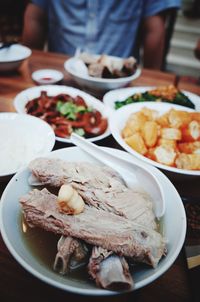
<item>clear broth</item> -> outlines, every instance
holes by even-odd
[[[50,270],[54,271],[53,270],[53,266],[55,258],[57,251],[57,243],[61,236],[44,230],[39,228],[33,228],[29,227],[21,215],[21,226],[22,236],[26,246],[27,246],[28,250],[32,253],[39,263],[40,263]],[[86,265],[70,271],[69,271],[67,275],[70,278],[80,282],[87,281],[87,283],[90,279],[87,270],[87,265]]]
[[[54,261],[57,251],[57,243],[60,238],[60,235],[57,235],[39,228],[30,228],[27,224],[22,214],[20,218],[21,220],[21,227],[22,237],[28,249],[34,256],[37,260],[40,263],[53,272],[53,267]],[[87,269],[87,265],[72,270],[67,273],[67,277],[70,277],[70,279],[83,283],[94,285],[94,282],[89,275]],[[137,272],[146,269],[151,269],[151,267],[143,263],[138,263],[138,264],[130,262],[130,272],[132,276],[137,275]],[[162,235],[163,233],[163,218],[162,220],[157,221],[158,229]],[[65,278],[65,276],[62,277]]]

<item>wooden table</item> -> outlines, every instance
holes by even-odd
[[[0,239],[0,299],[2,302],[7,301],[19,302],[27,301],[31,302],[40,301],[47,302],[56,301],[84,301],[119,301],[123,302],[134,301],[142,302],[147,301],[151,302],[159,301],[166,302],[170,301],[177,302],[190,302],[192,297],[189,283],[184,251],[182,251],[171,268],[158,279],[151,284],[135,292],[114,297],[92,297],[80,296],[63,291],[48,285],[37,279],[22,268],[14,259],[7,249],[1,237]],[[14,96],[22,90],[35,85],[31,78],[31,73],[35,70],[42,68],[54,68],[63,72],[65,76],[62,84],[71,85],[75,85],[64,70],[63,65],[68,56],[49,53],[45,53],[38,51],[34,51],[29,60],[22,65],[18,72],[12,73],[6,75],[0,74],[0,111],[14,111],[13,102]],[[131,84],[139,86],[150,85],[160,85],[175,84],[177,80],[176,75],[165,73],[147,70],[143,70],[141,76]],[[99,143],[101,145],[120,148],[111,136]],[[188,186],[181,183],[176,183],[177,188],[181,194],[188,194]],[[197,189],[198,185],[195,183],[192,189],[198,196],[200,192]],[[7,183],[0,183],[0,194],[2,193]],[[66,147],[66,145],[57,143],[55,148],[59,148]]]

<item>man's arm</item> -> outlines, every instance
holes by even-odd
[[[143,40],[143,56],[144,68],[155,69],[161,69],[163,60],[164,49],[165,43],[165,16],[162,14],[158,14],[158,15],[145,18],[144,20],[143,27],[143,31],[144,35]]]
[[[163,14],[159,14],[154,16],[146,17],[143,22],[143,62],[144,68],[155,69],[160,70],[162,66],[163,58],[165,43],[165,15]]]
[[[39,49],[43,49],[46,37],[47,29],[47,21],[45,12],[39,7],[35,5],[30,3],[27,7],[24,16],[24,26],[23,30],[22,39],[23,44],[24,44],[31,48]]]

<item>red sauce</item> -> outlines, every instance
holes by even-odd
[[[41,80],[39,81],[49,81],[54,79],[50,77],[44,77],[39,79]]]

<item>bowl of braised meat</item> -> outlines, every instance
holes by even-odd
[[[86,53],[82,53],[78,56],[75,56],[67,60],[64,64],[65,69],[76,82],[84,89],[94,93],[99,92],[105,92],[112,89],[116,89],[122,87],[127,86],[130,82],[139,77],[141,70],[138,66],[135,57],[122,58],[113,56],[103,55],[93,55]]]
[[[33,87],[23,91],[16,96],[14,100],[14,105],[18,113],[26,113],[40,118],[50,124],[54,130],[57,140],[63,142],[70,142],[69,138],[72,132],[74,132],[92,141],[96,141],[104,138],[110,134],[108,124],[108,117],[110,110],[102,102],[90,95],[78,89],[72,87],[56,85],[45,85],[43,86]]]

